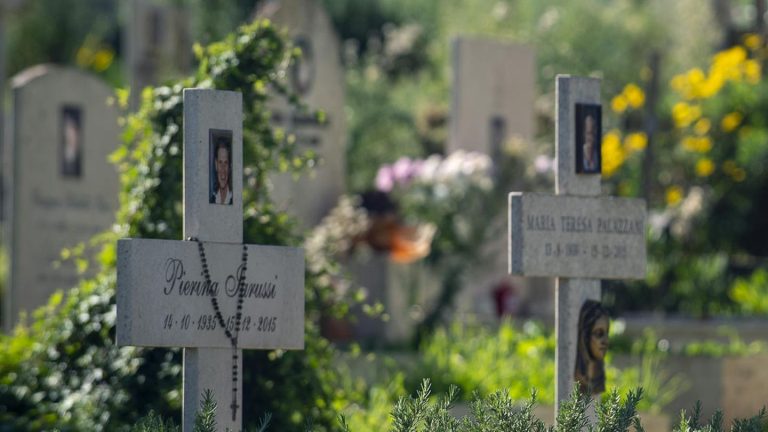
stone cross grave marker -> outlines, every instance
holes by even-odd
[[[304,252],[298,248],[242,244],[242,95],[236,92],[195,89],[184,89],[184,237],[193,241],[138,239],[122,239],[118,241],[117,324],[116,342],[119,346],[184,347],[183,432],[191,431],[202,394],[207,388],[213,391],[219,408],[215,416],[219,430],[241,431],[242,415],[242,349],[304,349]]]
[[[641,279],[645,277],[646,269],[645,225],[646,211],[644,200],[601,196],[600,153],[600,82],[596,79],[582,78],[559,75],[556,82],[556,195],[512,192],[509,196],[509,272],[516,275],[556,277],[556,415],[561,402],[568,397],[573,387],[578,338],[578,326],[580,309],[587,300],[600,300],[600,279]],[[578,114],[592,109],[592,118],[596,119],[597,129],[585,128],[586,116]],[[585,135],[585,129],[591,129],[592,139],[576,137]]]

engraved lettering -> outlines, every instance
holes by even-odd
[[[550,215],[527,215],[527,230],[532,231],[556,231],[555,218]]]
[[[591,219],[587,217],[581,216],[576,217],[572,216],[561,216],[561,220],[562,228],[563,232],[571,232],[580,233],[585,232],[589,233],[593,232],[592,223]]]

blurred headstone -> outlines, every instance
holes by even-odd
[[[293,110],[285,100],[277,100],[272,105],[272,123],[295,135],[300,150],[312,150],[320,157],[319,165],[309,174],[296,181],[288,174],[273,177],[275,199],[280,208],[296,215],[306,228],[317,224],[336,204],[340,195],[344,192],[346,166],[345,157],[347,134],[345,112],[344,72],[340,62],[340,50],[338,37],[321,2],[313,0],[273,0],[264,2],[255,14],[259,17],[269,18],[274,24],[287,30],[295,45],[302,50],[302,58],[290,71],[289,81],[292,88],[311,111],[322,110],[325,114],[326,121],[321,123],[313,116]]]
[[[534,107],[536,92],[535,67],[535,51],[529,46],[487,39],[460,37],[453,41],[452,59],[453,63],[453,83],[448,148],[448,152],[459,150],[476,151],[489,155],[495,160],[503,154],[504,146],[513,138],[530,144],[535,134]]]
[[[135,110],[140,100],[140,93],[145,87],[155,85],[164,80],[186,74],[190,71],[192,64],[192,42],[189,25],[190,20],[186,9],[180,5],[172,5],[154,0],[131,0],[129,8],[129,21],[123,37],[126,48],[126,72],[131,90],[130,107]]]
[[[449,124],[448,153],[460,150],[480,152],[489,156],[497,164],[503,161],[509,145],[517,143],[530,148],[535,134],[535,119],[534,104],[536,95],[535,50],[530,46],[497,40],[471,37],[457,37],[452,44],[453,77],[451,111]],[[507,276],[505,255],[506,247],[503,235],[497,235],[496,240],[486,243],[483,254],[489,258],[484,267],[474,272],[467,280],[472,281],[459,292],[457,312],[484,315],[488,314],[495,299],[494,286],[513,284],[520,286],[519,301],[525,304],[526,313],[539,312],[536,303],[552,304],[548,280],[512,280]],[[502,218],[488,218],[493,230],[503,234],[506,221]],[[550,318],[549,313],[537,314]]]
[[[7,331],[15,324],[22,309],[29,312],[46,303],[53,291],[74,287],[80,277],[72,259],[60,262],[62,249],[73,247],[110,227],[118,204],[118,174],[107,157],[120,144],[116,108],[107,103],[113,92],[105,83],[86,73],[75,69],[42,65],[25,70],[13,78],[12,143],[10,170],[10,214],[7,233],[10,243],[10,280],[5,300],[4,326]]]

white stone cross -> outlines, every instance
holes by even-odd
[[[591,110],[593,118],[591,128],[597,125],[591,140],[599,144],[600,107],[600,82],[596,79],[572,77],[559,75],[556,79],[556,195],[512,192],[509,196],[509,272],[516,275],[556,277],[556,416],[562,400],[567,400],[573,387],[578,338],[577,330],[581,306],[588,300],[600,300],[601,294],[600,279],[643,279],[646,272],[646,256],[645,233],[646,208],[644,200],[609,197],[601,197],[600,146],[590,147],[584,146],[585,115],[577,112]],[[591,150],[598,161],[596,166],[589,164],[584,155]]]
[[[217,405],[216,419],[219,430],[241,431],[242,424],[242,349],[304,349],[304,258],[302,249],[278,246],[243,245],[242,161],[242,94],[234,92],[185,88],[183,95],[184,109],[184,238],[197,238],[202,246],[209,274],[206,279],[198,242],[142,239],[122,239],[118,241],[117,294],[117,342],[118,346],[184,347],[183,394],[183,432],[192,431],[195,411],[200,407],[201,394],[207,389],[213,390]],[[222,321],[231,334],[236,335],[236,348],[220,324]],[[211,297],[216,297],[222,320],[217,316]],[[237,312],[239,300],[242,305],[239,333]],[[245,277],[242,292],[237,288],[243,272]],[[244,249],[248,260],[243,260]]]

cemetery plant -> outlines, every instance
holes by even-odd
[[[650,211],[649,276],[646,281],[631,284],[609,283],[612,302],[620,309],[654,309],[697,316],[764,314],[764,288],[768,235],[764,221],[767,208],[768,173],[764,164],[768,157],[768,126],[764,120],[768,104],[763,68],[768,57],[764,38],[756,34],[746,34],[738,42],[715,53],[702,64],[676,74],[660,88],[661,96],[651,107],[644,91],[650,84],[648,80],[629,84],[611,99],[610,124],[603,141],[603,159],[610,168],[606,174],[612,187],[621,195],[646,194]],[[660,125],[651,137],[643,126],[650,120]],[[648,159],[652,161],[652,171],[648,171]]]
[[[506,388],[510,399],[520,404],[529,398],[531,388],[537,389],[537,400],[546,404],[554,404],[554,383],[555,377],[554,360],[556,343],[554,334],[541,325],[530,321],[520,325],[504,320],[496,329],[476,323],[454,323],[446,327],[441,327],[423,341],[419,348],[417,364],[409,370],[408,377],[428,377],[437,391],[447,391],[453,385],[457,385],[464,397],[476,393],[484,397],[502,388]],[[613,388],[623,394],[628,393],[639,385],[643,386],[644,396],[639,402],[638,409],[642,411],[659,412],[685,388],[686,383],[676,376],[667,376],[659,371],[659,364],[666,354],[644,346],[624,353],[634,355],[638,360],[638,366],[617,369],[608,360],[606,370],[608,388]],[[417,384],[411,379],[406,379],[406,386],[411,387]],[[609,357],[622,351],[611,348]],[[613,332],[612,339],[618,336]]]
[[[596,402],[574,388],[569,399],[563,402],[554,426],[546,426],[544,422],[536,417],[533,410],[537,403],[536,390],[532,391],[528,400],[522,403],[512,399],[505,388],[486,396],[474,394],[468,415],[461,416],[452,411],[459,389],[452,386],[443,396],[431,397],[431,386],[429,380],[423,380],[415,396],[404,395],[392,407],[390,424],[388,430],[392,432],[450,431],[473,432],[512,431],[570,432],[583,430],[593,432],[613,432],[644,431],[637,407],[643,396],[643,388],[628,391],[624,397],[616,389],[605,394],[602,400]],[[710,422],[700,424],[700,404],[696,404],[692,416],[687,416],[685,410],[681,414],[681,421],[672,432],[713,432],[717,431],[762,432],[768,430],[768,419],[764,408],[754,416],[746,419],[735,419],[729,429],[724,428],[722,413],[718,411]],[[590,423],[591,404],[597,416],[594,425]]]
[[[292,218],[276,209],[269,196],[269,175],[278,172],[302,173],[314,155],[298,152],[294,137],[270,126],[269,97],[285,97],[295,109],[304,109],[285,83],[286,71],[300,53],[286,42],[286,36],[267,21],[259,21],[239,29],[221,42],[195,47],[200,69],[195,76],[161,87],[143,90],[139,110],[123,118],[124,144],[112,155],[121,175],[120,207],[114,229],[90,246],[98,251],[99,275],[53,297],[47,306],[35,312],[25,325],[18,326],[14,333],[0,338],[0,431],[28,431],[58,428],[62,431],[129,430],[140,414],[152,410],[164,418],[179,419],[181,392],[181,350],[169,349],[116,348],[114,344],[116,239],[123,237],[180,239],[182,230],[182,88],[195,87],[233,90],[243,93],[244,109],[243,137],[244,149],[244,240],[249,243],[299,245],[302,238]],[[247,352],[244,357],[244,426],[253,427],[264,412],[273,413],[272,430],[300,430],[310,417],[316,431],[339,429],[335,415],[353,394],[353,389],[332,364],[334,349],[319,333],[318,324],[321,314],[335,314],[343,309],[334,306],[334,279],[324,276],[336,262],[328,259],[323,266],[310,269],[306,276],[306,350],[298,352]],[[118,91],[116,101],[125,107],[129,94]]]
[[[380,423],[364,428],[355,427],[346,415],[340,414],[337,421],[341,432],[351,432],[375,430],[386,430],[390,432],[560,432],[586,431],[591,432],[644,432],[637,408],[643,396],[643,389],[631,390],[624,395],[615,389],[608,392],[597,402],[574,387],[569,399],[563,402],[556,418],[555,425],[548,426],[534,414],[534,409],[538,403],[537,392],[533,388],[524,402],[514,400],[507,389],[502,388],[482,397],[477,391],[472,396],[468,414],[462,415],[455,410],[460,389],[452,385],[443,395],[433,396],[430,379],[423,379],[415,395],[404,395],[392,404],[387,404],[389,416]],[[768,432],[768,417],[765,407],[751,418],[734,419],[730,428],[725,429],[722,411],[718,410],[708,422],[701,420],[701,403],[697,402],[690,415],[683,409],[678,424],[674,425],[672,432]],[[166,422],[153,412],[139,421],[129,432],[175,432],[179,430],[171,422]],[[216,404],[209,393],[201,403],[201,408],[196,414],[195,432],[215,432],[215,422],[210,421]],[[267,432],[275,429],[270,427],[271,417],[264,417],[254,431]],[[307,432],[316,432],[313,424],[309,423],[303,428]],[[591,423],[590,417],[593,410],[595,422]]]

